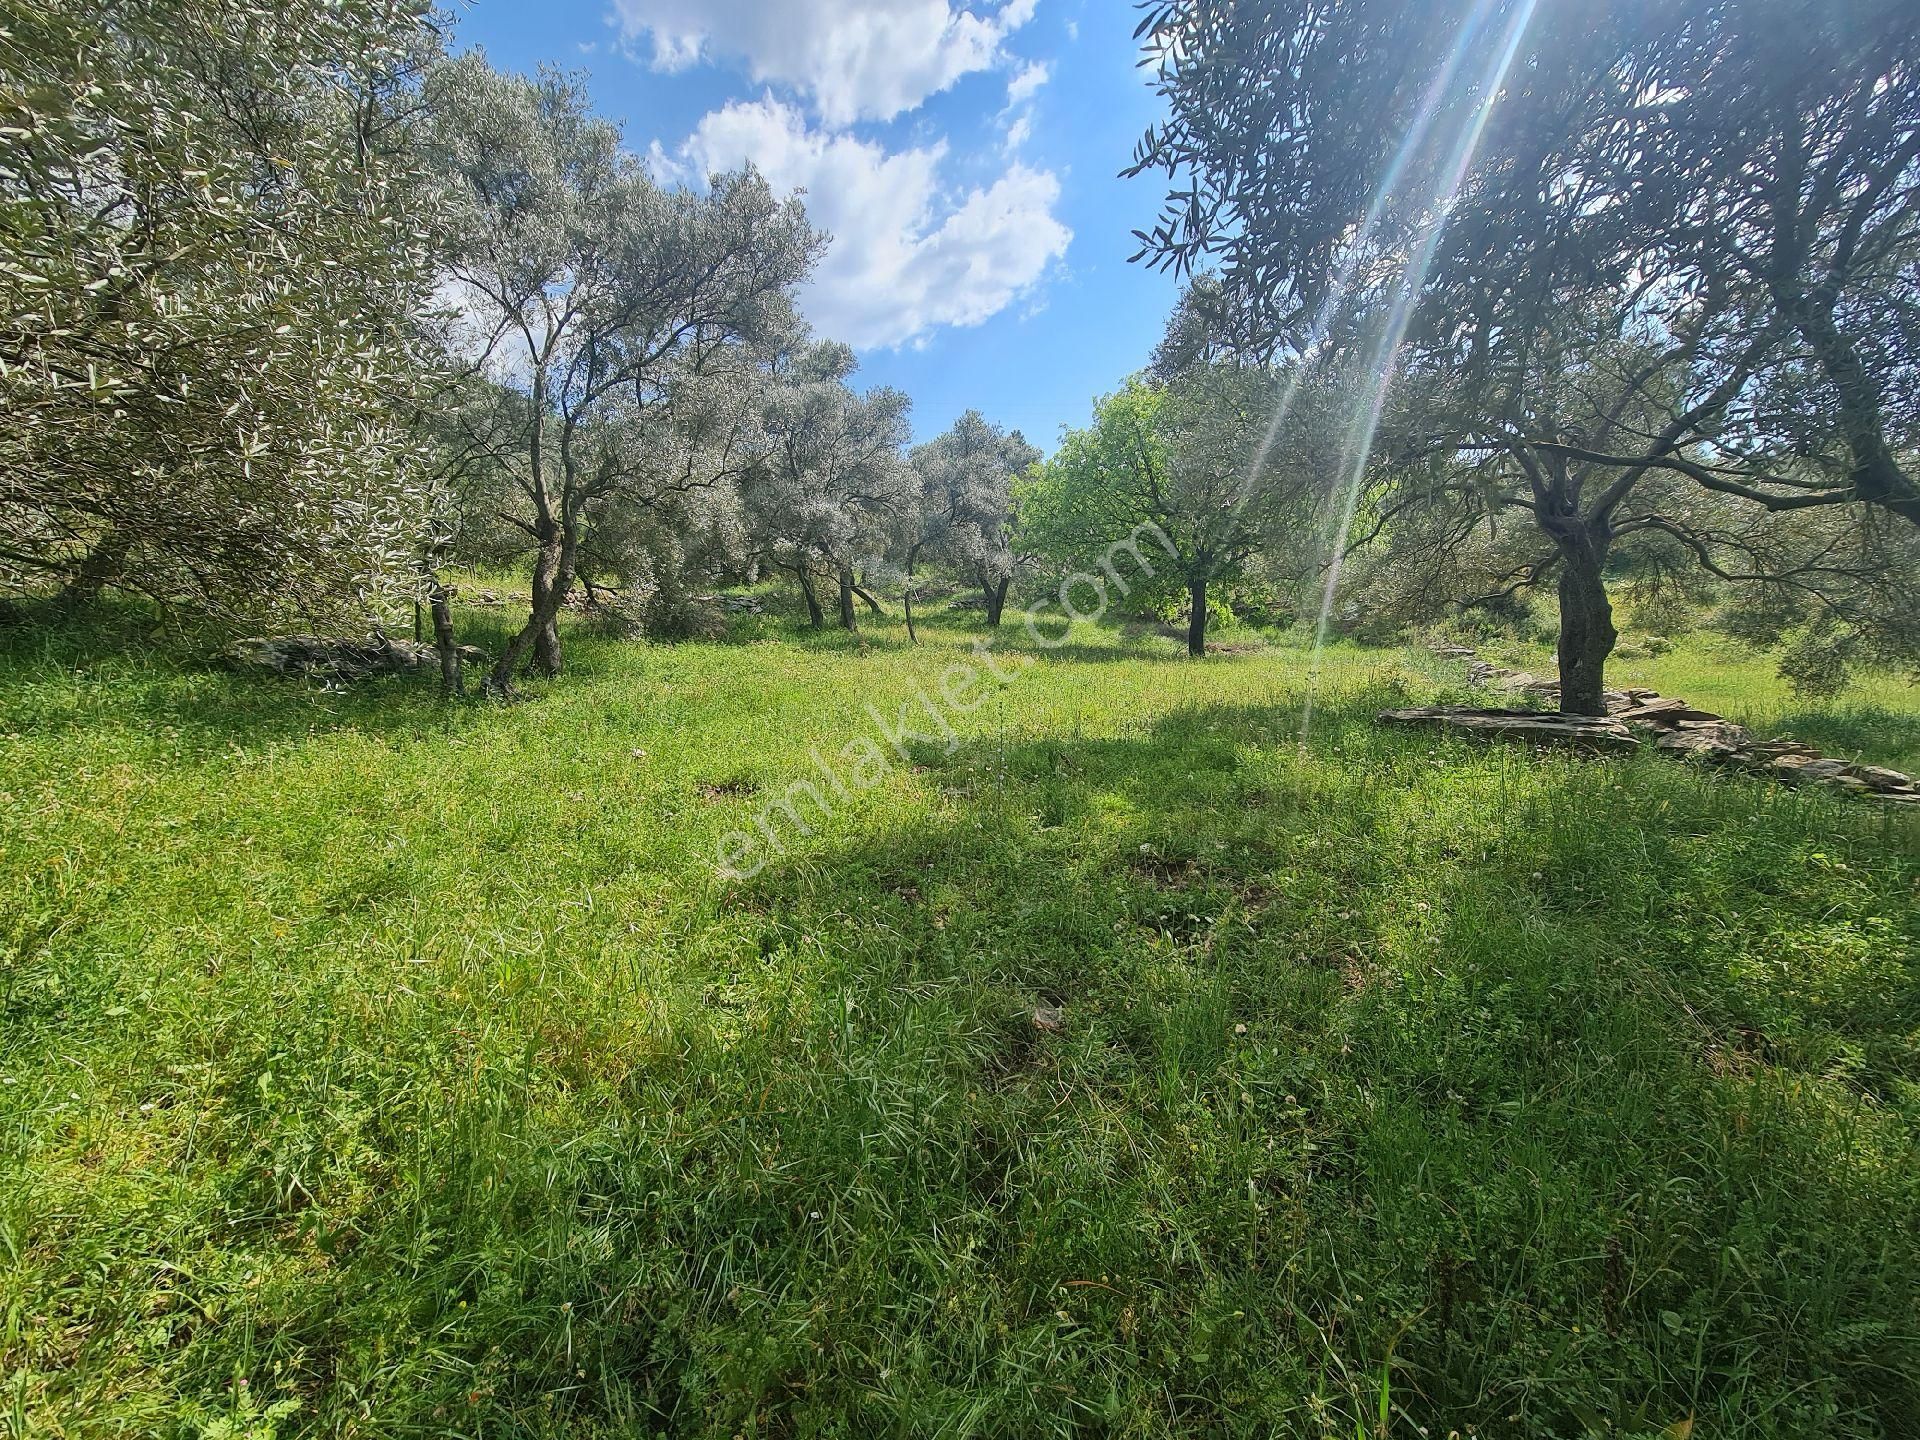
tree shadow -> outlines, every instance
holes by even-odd
[[[235,671],[217,660],[218,638],[166,627],[149,615],[128,608],[103,606],[96,612],[55,623],[0,630],[0,723],[13,731],[50,736],[84,729],[108,721],[165,741],[192,756],[298,739],[317,732],[348,730],[384,737],[437,734],[463,728],[472,708],[441,701],[436,674],[374,676],[343,683]],[[469,669],[469,688],[477,687],[478,674]],[[496,620],[493,627],[504,641],[505,627]]]
[[[1660,1415],[1701,1413],[1734,1429],[1813,1382],[1851,1412],[1890,1421],[1920,1401],[1920,1354],[1900,1321],[1920,1266],[1874,1242],[1889,1216],[1920,1218],[1920,1186],[1880,1159],[1913,1143],[1920,1072],[1920,928],[1911,911],[1912,834],[1882,812],[1643,757],[1591,761],[1382,731],[1362,693],[1330,702],[1303,746],[1292,706],[1195,705],[1120,737],[989,736],[914,756],[939,820],[817,845],[805,837],[720,902],[764,925],[769,963],[801,935],[818,954],[860,957],[839,972],[862,1047],[880,1054],[940,1005],[955,1037],[939,1064],[969,1103],[888,1145],[959,1150],[965,1187],[931,1218],[971,1234],[966,1197],[989,1196],[995,1220],[960,1284],[996,1296],[1016,1347],[1065,1303],[1092,1336],[1152,1334],[1062,1378],[1145,1396],[1182,1392],[1195,1424],[1245,1414],[1262,1356],[1308,1354],[1299,1393],[1348,1394],[1393,1351],[1396,1394],[1423,1422],[1498,1428],[1518,1410],[1541,1433],[1643,1428]],[[1728,1246],[1803,1258],[1722,1284]],[[1860,1105],[1909,1109],[1869,1142],[1844,1115]],[[1559,1334],[1551,1387],[1516,1330]],[[960,1366],[936,1315],[924,1317],[914,1342]],[[845,1169],[826,1188],[886,1184]],[[1204,1341],[1211,1359],[1196,1370],[1176,1358]],[[916,1309],[895,1285],[892,1314]]]

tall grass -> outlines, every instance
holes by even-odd
[[[883,623],[861,639],[797,634],[778,616],[722,644],[649,647],[575,635],[575,672],[516,706],[439,706],[423,686],[384,682],[345,694],[243,679],[78,635],[11,639],[0,663],[0,1411],[17,1435],[1418,1435],[1652,1435],[1692,1419],[1695,1434],[1898,1436],[1920,1411],[1920,851],[1912,818],[1653,759],[1593,762],[1382,732],[1373,710],[1456,682],[1427,656],[1334,648],[1305,745],[1298,744],[1306,655],[1289,646],[1189,663],[1164,639],[1088,629],[954,722],[955,746],[924,745],[743,881],[716,875],[717,847],[791,783],[966,657],[972,623],[931,616],[920,648]]]

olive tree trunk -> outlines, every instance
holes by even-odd
[[[997,628],[1001,622],[1010,585],[1010,577],[1005,577],[983,586],[986,605],[986,622],[989,628]]]
[[[575,539],[562,531],[542,540],[536,560],[531,589],[532,608],[527,622],[508,643],[489,674],[485,688],[492,694],[507,695],[523,658],[532,651],[532,668],[548,676],[561,673],[563,656],[557,621],[574,576]]]
[[[1187,632],[1187,651],[1192,658],[1204,656],[1206,643],[1208,578],[1203,572],[1189,579],[1190,611]]]
[[[429,575],[429,597],[443,697],[456,698],[464,693],[464,677],[451,616],[447,591],[437,578]]]
[[[1556,536],[1562,562],[1559,582],[1560,630],[1558,644],[1561,713],[1594,716],[1604,715],[1605,666],[1618,638],[1604,581],[1607,538],[1583,527],[1570,535]]]
[[[920,544],[913,544],[907,552],[903,593],[903,609],[910,644],[917,644],[917,635],[914,624],[912,602],[917,558],[921,548]]]
[[[813,578],[806,565],[802,563],[796,571],[808,611],[810,627],[820,630],[824,625],[824,613],[818,597]]]
[[[857,629],[857,618],[854,606],[854,592],[855,588],[851,568],[843,565],[838,570],[838,619],[840,627],[845,630],[852,631]]]

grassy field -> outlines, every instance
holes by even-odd
[[[1913,816],[1646,758],[1591,763],[1381,731],[1379,706],[1448,693],[1458,674],[1415,652],[1331,650],[1302,745],[1308,654],[1292,644],[1189,663],[1161,637],[1089,630],[1043,655],[1004,635],[993,679],[897,756],[881,736],[968,657],[974,622],[933,616],[918,650],[890,623],[858,642],[769,622],[726,643],[657,648],[575,636],[572,673],[514,706],[439,706],[427,686],[385,681],[344,694],[239,678],[104,641],[14,631],[0,645],[0,1433],[69,1437],[464,1436],[1912,1436],[1920,1393],[1920,830]],[[1794,715],[1814,739],[1917,762],[1912,693]],[[1686,653],[1620,674],[1735,712],[1789,704]],[[810,778],[831,809],[802,805],[807,835],[772,804]],[[463,617],[483,644],[500,612]]]

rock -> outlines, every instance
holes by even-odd
[[[1719,725],[1687,725],[1659,733],[1654,740],[1655,749],[1665,752],[1716,761],[1733,761],[1745,758],[1744,748],[1746,733],[1741,727],[1723,723]]]
[[[1773,740],[1754,743],[1750,748],[1757,757],[1768,759],[1779,756],[1798,756],[1817,758],[1821,752],[1814,746],[1801,742],[1777,738]]]
[[[457,646],[456,653],[462,662],[469,665],[484,666],[490,663],[491,658],[487,652],[479,647],[470,645]]]
[[[1672,730],[1670,734],[1709,738],[1734,750],[1744,750],[1751,745],[1751,733],[1744,727],[1724,719],[1706,720],[1682,719]]]
[[[1916,780],[1902,772],[1883,767],[1864,765],[1852,765],[1846,772],[1877,793],[1897,794],[1916,790]]]
[[[1383,723],[1451,729],[1485,739],[1512,739],[1566,746],[1593,753],[1634,751],[1639,743],[1626,727],[1613,719],[1525,711],[1449,706],[1386,710],[1377,717]]]
[[[1687,702],[1676,698],[1655,696],[1633,702],[1626,708],[1609,712],[1624,723],[1657,725],[1666,728],[1682,718],[1691,718]]]
[[[304,635],[253,637],[234,641],[221,652],[224,662],[237,669],[263,669],[284,677],[317,676],[329,679],[349,679],[377,673],[410,673],[438,667],[437,653],[431,646],[409,641],[378,637],[360,640]]]
[[[1797,754],[1781,754],[1771,758],[1771,769],[1777,778],[1793,784],[1824,781],[1830,781],[1844,774],[1847,768],[1846,762],[1835,759]]]
[[[1432,646],[1432,653],[1441,658],[1456,659],[1473,659],[1476,652],[1469,647],[1443,644]]]
[[[1788,784],[1819,784],[1884,803],[1920,806],[1920,781],[1896,770],[1830,758],[1808,743],[1781,738],[1756,743],[1747,728],[1650,688],[1603,691],[1604,717],[1590,717],[1526,710],[1439,706],[1382,711],[1380,722],[1449,729],[1488,739],[1518,739],[1594,752],[1622,752],[1639,748],[1638,734],[1650,736],[1655,750],[1681,758],[1736,765]],[[1547,702],[1558,701],[1560,685],[1478,660],[1467,647],[1435,645],[1432,652],[1445,658],[1468,658],[1467,673],[1470,683],[1501,686],[1509,695]]]

